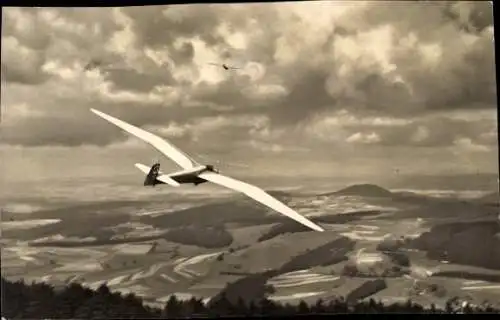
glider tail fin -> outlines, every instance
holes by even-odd
[[[155,186],[156,184],[160,184],[164,182],[162,182],[157,180],[158,175],[159,177],[160,171],[160,164],[158,163],[153,164],[153,165],[150,169],[149,167],[139,163],[137,163],[134,165],[146,175],[144,182],[144,186]]]
[[[158,177],[159,173],[160,165],[159,163],[155,163],[151,168],[147,174],[144,181],[144,186],[154,186],[159,183],[162,183],[156,179]]]
[[[171,178],[167,175],[160,173],[160,163],[155,163],[151,168],[145,165],[136,162],[135,166],[146,175],[144,182],[144,186],[154,186],[158,184],[167,184],[174,187],[179,187],[179,183]]]

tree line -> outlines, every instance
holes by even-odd
[[[297,305],[284,304],[267,299],[256,301],[246,302],[241,298],[232,303],[222,295],[212,302],[204,303],[201,299],[195,298],[183,301],[172,295],[162,308],[148,305],[139,297],[132,293],[124,295],[118,292],[113,292],[104,284],[95,290],[87,288],[78,283],[72,283],[61,288],[57,288],[45,283],[35,283],[27,284],[22,281],[12,282],[1,277],[2,293],[2,307],[1,316],[7,319],[21,318],[30,319],[90,319],[123,318],[137,319],[142,318],[156,318],[160,319],[175,318],[183,318],[237,316],[280,316],[359,313],[419,313],[428,314],[459,313],[490,313],[499,314],[500,310],[488,305],[479,306],[465,305],[455,299],[449,300],[444,309],[440,309],[433,305],[425,307],[412,302],[385,304],[373,300],[351,303],[342,298],[337,298],[327,302],[320,299],[315,304],[309,305],[302,301]]]

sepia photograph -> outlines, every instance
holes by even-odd
[[[58,318],[175,318],[364,313],[500,313],[500,213],[498,121],[493,8],[492,1],[293,1],[283,2],[195,3],[109,7],[60,7],[2,7],[1,38],[0,191],[2,319]]]

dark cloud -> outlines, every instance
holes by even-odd
[[[97,105],[98,109],[108,113],[139,126],[150,125],[166,125],[171,122],[180,123],[188,122],[190,120],[198,118],[220,116],[221,112],[205,105],[193,106],[187,106],[181,103],[179,104],[167,104],[161,103],[149,104],[142,108],[138,108],[136,103],[131,102],[129,103],[111,103],[101,102]]]
[[[104,8],[100,9],[92,8],[10,8],[8,10],[3,9],[2,34],[2,75],[5,81],[30,85],[38,85],[50,79],[50,75],[43,70],[43,65],[47,62],[50,55],[55,51],[58,55],[58,60],[73,63],[74,59],[83,55],[103,50],[97,48],[102,47],[104,42],[108,40],[111,34],[120,28],[110,17],[110,9]]]
[[[484,37],[468,48],[464,45],[457,48],[443,46],[443,57],[438,66],[430,70],[422,62],[422,56],[418,57],[407,54],[401,54],[395,57],[395,61],[402,67],[400,68],[403,78],[407,79],[414,91],[414,96],[419,97],[420,106],[428,110],[466,108],[464,109],[487,108],[493,108],[496,104],[496,82],[494,70],[494,49],[491,39]]]
[[[127,7],[122,9],[122,12],[130,18],[132,29],[136,37],[137,45],[157,49],[162,49],[167,48],[171,59],[177,64],[185,64],[191,62],[194,54],[192,46],[188,43],[184,43],[177,49],[174,42],[184,37],[187,38],[198,37],[208,45],[211,46],[224,42],[224,38],[215,33],[216,26],[219,26],[220,22],[215,9],[210,6],[186,5],[181,6],[169,6],[161,8],[157,7]]]
[[[176,63],[180,65],[184,65],[188,64],[193,60],[194,54],[195,53],[193,45],[189,42],[184,42],[177,48],[173,47],[169,48],[169,55],[172,60]]]
[[[2,14],[2,37],[14,36],[19,43],[28,48],[34,50],[45,50],[50,44],[52,40],[52,35],[48,31],[43,22],[38,15],[38,10],[34,8],[12,8],[14,9],[4,10],[4,14]]]
[[[217,84],[212,84],[205,82],[203,82],[196,86],[192,96],[193,100],[205,102],[223,106],[231,106],[236,105],[245,108],[251,107],[251,102],[245,95],[243,91],[246,86],[250,85],[250,81],[249,77],[236,75],[228,78]],[[235,82],[239,83],[241,86],[235,86]]]
[[[176,82],[172,76],[168,68],[161,68],[157,71],[153,73],[143,73],[132,69],[104,68],[106,80],[110,81],[114,89],[123,90],[127,90],[133,92],[149,92],[159,85],[168,86],[173,86]]]
[[[491,1],[462,1],[458,2],[450,2],[443,10],[443,15],[450,18],[452,20],[461,28],[470,33],[479,33],[489,26],[493,26],[493,7]]]
[[[36,14],[36,11],[30,8],[16,9],[15,13],[16,19],[11,15],[3,14],[2,29],[2,60],[1,64],[2,80],[9,82],[30,85],[34,85],[42,83],[48,79],[49,75],[45,73],[42,69],[45,59],[44,50],[46,50],[51,42],[51,34],[41,32],[40,36],[35,31],[44,29]]]
[[[52,99],[44,100],[42,96],[38,104],[33,104],[26,111],[22,111],[22,115],[16,117],[21,111],[19,106],[12,105],[5,109],[5,113],[1,129],[1,143],[13,145],[38,146],[49,145],[73,146],[86,145],[95,145],[102,146],[116,142],[124,141],[128,135],[91,113],[89,109],[91,107],[107,113],[138,126],[165,126],[171,123],[184,123],[199,117],[217,117],[221,113],[204,106],[179,108],[163,103],[151,103],[138,107],[136,102],[121,102],[102,100],[91,98],[91,104],[85,101],[75,101],[71,98],[58,97],[57,103]],[[12,92],[5,94],[7,102],[12,99]],[[14,116],[15,120],[8,120]]]
[[[336,107],[336,103],[335,98],[329,95],[325,87],[325,84],[328,76],[326,73],[316,70],[306,73],[295,83],[290,86],[288,95],[278,102],[276,106],[271,108],[271,115],[274,123],[283,124],[289,124],[308,119],[308,117],[328,108]]]
[[[31,62],[26,61],[25,64],[11,65],[13,64],[8,65],[3,63],[1,63],[2,80],[8,82],[21,84],[28,85],[35,85],[40,84],[46,81],[50,76],[50,75],[40,70],[40,63],[36,61],[32,61]]]
[[[389,60],[396,68],[391,74],[400,76],[401,82],[391,79],[373,64],[362,63],[366,56],[358,58],[359,63],[353,69],[353,76],[349,78],[346,86],[351,86],[354,97],[349,97],[346,91],[333,94],[342,101],[346,96],[359,101],[358,106],[401,115],[406,113],[409,117],[416,112],[463,108],[493,108],[496,104],[496,88],[494,68],[494,48],[491,37],[483,26],[480,31],[484,33],[474,35],[479,38],[472,44],[466,42],[471,40],[456,26],[455,21],[446,18],[443,14],[444,10],[448,10],[448,3],[428,3],[417,6],[399,3],[390,6],[375,4],[363,11],[359,11],[352,16],[347,15],[340,23],[347,25],[343,28],[356,28],[358,37],[361,31],[389,25],[393,27],[392,48],[388,54]],[[436,54],[436,62],[430,63],[427,58],[423,46],[427,46],[428,55]],[[472,17],[461,16],[462,21]]]
[[[275,124],[292,124],[305,121],[326,110],[331,110],[348,105],[355,111],[376,111],[386,114],[410,117],[431,111],[465,109],[493,109],[496,105],[496,83],[494,71],[494,47],[487,27],[491,20],[485,19],[480,22],[474,20],[475,14],[468,14],[443,2],[411,6],[406,3],[399,3],[389,6],[377,4],[344,16],[336,21],[333,30],[326,30],[326,40],[318,46],[316,51],[301,48],[296,60],[288,64],[286,70],[276,66],[276,50],[280,35],[273,33],[272,27],[269,34],[273,36],[260,39],[260,50],[256,60],[269,62],[267,77],[273,72],[281,78],[289,94],[278,101],[269,101],[266,109]],[[370,53],[358,48],[353,48],[352,59],[334,58],[336,48],[352,43],[362,48],[366,39],[362,33],[385,26],[392,26],[390,46],[384,54],[388,65],[392,65],[394,70],[388,73]],[[225,105],[236,104],[240,108],[249,108],[250,112],[257,110],[251,100],[241,94],[247,83],[236,81],[232,78],[208,94],[204,91],[198,98]],[[458,20],[481,26],[471,35],[457,24]],[[326,55],[320,63],[313,65],[307,59],[314,59],[312,55]],[[454,10],[458,13],[453,19],[446,15],[447,10]],[[467,3],[468,12],[478,11],[473,3]],[[342,68],[350,68],[348,76],[342,74]],[[300,16],[294,18],[297,23],[302,23]],[[455,6],[466,6],[460,3]]]
[[[414,32],[424,41],[431,40],[442,31],[441,28],[451,23],[458,31],[466,31],[472,33],[479,33],[489,26],[493,26],[493,8],[489,1],[419,1],[420,3],[412,5],[408,5],[407,1],[393,1],[389,4],[373,2],[367,6],[364,10],[357,11],[352,14],[341,18],[344,29],[353,32],[358,32],[387,24],[395,25],[399,31],[403,34],[410,32]]]
[[[74,146],[79,146],[87,144],[91,144],[99,146],[103,146],[113,142],[126,140],[122,133],[107,125],[97,122],[90,128],[86,122],[81,121],[81,118],[74,117],[70,118],[66,117],[61,118],[53,117],[37,117],[35,118],[26,118],[17,123],[15,127],[8,125],[3,125],[2,130],[2,142],[12,145],[35,146],[44,146],[49,140],[51,145]],[[54,126],[55,122],[58,125]]]
[[[180,106],[161,103],[151,103],[138,108],[137,103],[131,102],[117,102],[99,101],[92,106],[95,108],[138,126],[156,125],[167,125],[170,123],[185,123],[192,119],[207,117],[212,117],[219,116],[220,112],[209,108],[205,106],[191,106],[187,107],[182,105]],[[99,118],[92,114],[85,105],[81,105],[79,111],[78,115],[84,115],[83,121],[89,121],[88,125],[93,125]]]
[[[44,104],[32,94],[32,101],[21,95],[9,99],[30,104],[46,116],[21,120],[6,129],[5,142],[28,145],[59,144],[75,145],[88,143],[102,145],[123,137],[108,129],[90,130],[97,120],[87,112],[91,106],[138,125],[167,125],[174,122],[182,126],[199,118],[222,116],[232,118],[248,114],[261,114],[270,118],[269,130],[309,125],[324,114],[346,109],[360,119],[368,115],[418,119],[440,112],[454,112],[458,110],[492,110],[496,105],[496,89],[491,9],[483,3],[441,2],[414,3],[402,2],[374,3],[349,10],[337,15],[335,5],[325,1],[306,4],[181,5],[158,7],[145,7],[70,9],[34,9],[10,11],[2,31],[2,78],[8,83],[18,82],[32,85],[39,96],[53,95]],[[491,140],[477,122],[451,122],[445,117],[438,120],[415,121],[406,126],[351,128],[353,132],[374,132],[380,136],[379,144],[437,146],[452,144],[458,137],[471,137],[484,144]],[[94,58],[106,60],[102,75],[109,84],[108,92],[98,85],[90,92],[86,83],[102,80],[85,76],[70,83],[62,68],[76,69],[76,64],[84,65]],[[201,66],[214,59],[220,61],[233,60],[244,66],[248,63],[258,64],[262,70],[222,71],[215,77]],[[58,73],[47,73],[41,66],[54,61],[62,65]],[[228,140],[237,136],[235,127],[212,139]],[[60,125],[59,113],[72,113],[76,118]],[[231,36],[240,34],[244,45],[237,49]],[[424,139],[413,139],[419,130]],[[53,84],[42,89],[44,82]],[[249,130],[243,124],[238,130]],[[200,49],[199,40],[207,47]],[[109,97],[122,94],[125,98]],[[211,77],[223,78],[213,82]]]
[[[469,121],[462,119],[451,119],[447,117],[440,116],[436,117],[415,120],[410,123],[405,125],[389,126],[377,126],[371,125],[355,126],[345,126],[353,132],[360,132],[366,135],[373,133],[379,136],[379,140],[373,143],[389,146],[437,147],[447,147],[452,146],[462,139],[470,140],[474,144],[480,146],[494,147],[497,143],[496,133],[496,124],[494,119],[486,119],[474,121]]]

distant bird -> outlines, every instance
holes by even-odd
[[[92,59],[89,63],[87,63],[83,69],[86,71],[94,70],[102,65],[102,62],[97,60]]]
[[[221,67],[226,70],[233,70],[240,69],[242,68],[231,66],[229,66],[226,64],[210,63],[208,64],[216,66]]]
[[[103,61],[105,60],[96,59],[92,59],[83,67],[84,71],[89,71],[97,69],[103,69],[107,70],[118,69],[126,69],[126,67],[121,66],[114,63]]]

